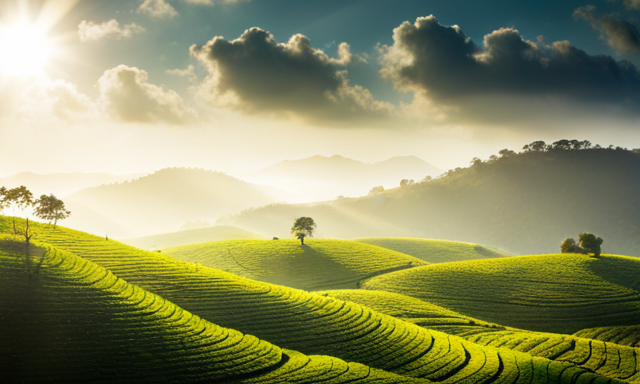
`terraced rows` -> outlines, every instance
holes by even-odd
[[[487,321],[530,330],[559,333],[573,333],[581,329],[601,326],[637,324],[640,314],[640,292],[629,287],[631,283],[619,277],[614,278],[602,273],[609,263],[617,263],[622,260],[640,271],[640,260],[615,256],[603,256],[596,258],[581,255],[563,254],[513,257],[497,259],[437,264],[395,272],[372,278],[363,283],[363,288],[398,293],[424,300],[469,316]],[[630,274],[628,279],[635,278]]]
[[[606,376],[631,382],[640,382],[640,349],[567,335],[532,332],[506,328],[502,326],[467,317],[423,301],[403,295],[380,291],[352,290],[338,290],[319,293],[343,300],[349,300],[381,312],[413,323],[429,329],[437,329],[448,334],[455,335],[481,345],[527,353],[531,355],[558,361],[565,361],[599,373]]]
[[[594,339],[628,346],[640,348],[640,325],[636,325],[632,326],[604,327],[583,329],[575,333],[574,335],[580,337]]]
[[[482,259],[504,257],[511,256],[507,253],[492,247],[485,246],[478,244],[441,240],[430,239],[393,237],[391,238],[368,238],[356,239],[356,241],[385,248],[413,256],[424,261],[431,263],[439,263]]]
[[[327,239],[307,240],[305,245],[301,246],[298,240],[231,240],[194,244],[164,249],[162,252],[177,259],[227,271],[244,277],[306,290],[341,288],[355,288],[358,281],[373,274],[391,270],[428,264],[419,259],[387,249],[352,241]]]
[[[419,327],[355,304],[285,287],[252,281],[221,271],[180,262],[155,253],[141,251],[115,242],[64,229],[53,232],[41,227],[40,241],[46,241],[106,266],[117,275],[165,297],[192,312],[212,322],[252,334],[286,348],[298,350],[307,354],[326,354],[407,376],[425,378],[443,383],[464,382],[546,382],[609,382],[609,379],[570,364],[532,357],[527,354],[480,346],[457,337]]]
[[[77,383],[94,382],[121,383],[187,383],[208,382],[289,383],[316,382],[339,383],[353,382],[372,383],[392,383],[421,382],[327,356],[306,356],[297,352],[287,351],[253,336],[217,326],[190,313],[162,298],[119,279],[105,269],[67,252],[50,248],[39,274],[29,277],[25,270],[21,245],[3,238],[0,242],[0,359],[0,383],[23,382]]]

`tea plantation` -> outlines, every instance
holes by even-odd
[[[502,325],[538,331],[570,334],[585,328],[608,326],[636,325],[640,316],[640,293],[638,289],[640,270],[640,260],[636,258],[606,255],[597,258],[574,254],[554,254],[437,264],[395,272],[372,278],[362,284],[365,289],[380,290],[408,295],[453,310],[462,314]]]
[[[214,382],[270,383],[283,382],[302,383],[316,380],[331,383],[356,382],[371,383],[400,383],[418,381],[326,356],[306,356],[297,352],[285,350],[255,337],[215,325],[192,314],[164,299],[118,278],[104,268],[67,252],[46,246],[34,249],[43,262],[38,273],[30,275],[26,272],[22,245],[6,237],[0,240],[0,356],[0,383],[29,382],[70,383],[102,382],[107,383],[191,383]]]
[[[483,245],[453,241],[413,238],[397,238],[369,238],[357,239],[355,240],[364,243],[378,246],[413,256],[429,263],[438,263],[504,257],[511,255],[498,249]]]
[[[356,288],[358,281],[380,273],[427,264],[417,258],[375,246],[352,241],[320,239],[307,240],[303,247],[298,240],[288,239],[277,240],[253,241],[240,240],[222,241],[195,244],[165,249],[162,252],[178,259],[224,270],[244,277],[306,290]]]
[[[306,354],[322,354],[384,370],[412,378],[424,378],[434,381],[449,383],[458,382],[483,383],[503,382],[514,383],[549,382],[604,383],[617,381],[571,363],[554,361],[511,350],[488,347],[467,341],[459,337],[427,329],[380,313],[357,304],[285,287],[249,280],[226,272],[174,260],[161,254],[142,251],[117,242],[62,228],[55,229],[45,226],[37,226],[39,241],[44,245],[55,246],[107,268],[116,276],[167,299],[194,314],[213,323],[259,337],[281,347],[297,350]]]

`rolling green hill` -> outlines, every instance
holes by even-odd
[[[640,317],[640,295],[637,278],[640,274],[640,260],[629,257],[603,255],[598,258],[573,254],[527,256],[438,264],[395,272],[373,278],[363,283],[363,288],[404,294],[483,320],[513,327],[545,332],[572,333],[585,328],[620,325],[635,325]]]
[[[348,288],[355,288],[359,280],[379,273],[428,264],[416,258],[380,247],[352,241],[323,239],[309,239],[303,247],[298,240],[283,239],[281,240],[261,240],[251,241],[239,240],[211,242],[164,249],[162,252],[177,259],[219,269],[253,279],[308,290]]]
[[[589,149],[585,150],[553,150],[546,152],[526,152],[475,164],[468,168],[453,170],[439,178],[358,198],[342,199],[322,203],[291,205],[277,205],[247,210],[236,215],[219,220],[218,224],[233,225],[260,233],[271,233],[279,237],[278,227],[285,233],[293,217],[312,216],[318,224],[317,235],[329,238],[398,237],[436,238],[491,245],[515,254],[558,253],[560,244],[566,237],[575,237],[581,232],[595,233],[604,239],[603,250],[607,253],[640,256],[640,169],[640,153],[611,149]]]
[[[592,340],[581,337],[550,333],[543,333],[519,330],[485,322],[471,318],[412,297],[381,291],[357,290],[333,290],[319,293],[332,297],[357,303],[380,312],[421,326],[428,329],[436,329],[449,334],[458,336],[481,345],[503,348],[553,360],[569,362],[610,377],[631,382],[640,382],[640,349],[608,342]]]
[[[215,241],[245,239],[257,240],[265,238],[260,235],[236,227],[226,226],[213,226],[211,227],[186,230],[143,237],[120,240],[124,243],[141,249],[154,250],[191,244]]]
[[[589,328],[581,330],[575,333],[575,336],[594,339],[633,347],[640,348],[640,325],[636,325],[632,326],[606,327]]]
[[[357,304],[281,286],[254,281],[218,270],[179,261],[157,253],[143,251],[112,241],[63,228],[54,229],[43,225],[35,225],[40,241],[81,256],[107,268],[116,275],[156,294],[209,321],[253,335],[282,347],[313,355],[320,354],[332,356],[410,377],[426,378],[432,381],[482,383],[512,383],[553,382],[598,383],[617,382],[570,363],[553,361],[518,352],[482,346],[451,335],[429,330],[377,312]],[[6,219],[0,218],[0,227],[6,227],[8,223]]]
[[[77,383],[91,382],[112,383],[182,383],[227,382],[259,383],[327,381],[333,383],[356,381],[366,383],[403,383],[412,380],[354,363],[348,363],[329,356],[306,356],[297,352],[285,350],[249,335],[215,325],[192,314],[164,299],[118,278],[104,268],[67,252],[48,247],[35,249],[44,259],[38,274],[30,276],[26,273],[22,245],[7,237],[0,240],[0,329],[0,383],[22,382]]]
[[[357,241],[378,246],[413,256],[430,263],[437,263],[503,257],[510,256],[509,254],[494,248],[477,244],[452,241],[430,239],[408,238],[364,238],[355,240]]]

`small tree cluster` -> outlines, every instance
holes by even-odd
[[[579,233],[579,244],[572,238],[568,238],[563,241],[561,245],[561,253],[571,253],[592,254],[597,258],[601,253],[601,246],[603,242],[602,238],[590,233]]]
[[[402,179],[400,182],[400,187],[404,187],[414,185],[415,183],[413,179]]]
[[[384,191],[384,187],[382,186],[375,186],[377,187],[373,187],[369,192],[369,195],[371,195],[383,192]]]

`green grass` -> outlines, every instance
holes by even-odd
[[[640,317],[640,293],[635,289],[640,271],[640,260],[628,257],[602,255],[598,258],[572,254],[555,254],[436,264],[391,273],[368,280],[362,285],[366,289],[388,291],[414,297],[478,319],[529,330],[569,334],[585,328],[604,326],[635,325]],[[613,274],[614,268],[626,268],[618,274]]]
[[[248,239],[253,240],[264,239],[263,236],[236,227],[228,226],[214,226],[212,227],[202,228],[155,235],[121,240],[127,244],[142,249],[153,250],[190,244],[215,241],[229,240]]]
[[[298,240],[284,239],[280,240],[236,240],[202,243],[164,249],[163,253],[180,260],[224,270],[244,277],[306,290],[355,288],[360,280],[381,273],[393,270],[424,265],[428,263],[407,255],[375,246],[347,240],[314,239],[308,240],[302,246]]]
[[[584,329],[579,331],[574,334],[575,336],[599,340],[633,347],[640,348],[640,325],[634,325],[632,326],[621,326],[615,327],[615,326],[591,328]]]
[[[428,239],[414,238],[390,237],[392,238],[370,238],[356,239],[356,241],[378,246],[413,256],[430,263],[439,263],[480,259],[494,258],[510,256],[509,254],[495,248],[477,244],[453,241]]]
[[[524,331],[488,323],[462,315],[409,296],[380,291],[356,290],[335,290],[321,293],[338,299],[352,301],[377,311],[421,326],[428,329],[436,329],[449,334],[459,336],[469,341],[482,345],[522,352],[552,360],[569,362],[612,378],[633,382],[640,382],[640,373],[639,369],[640,349],[573,336],[559,334]]]
[[[118,278],[106,269],[67,252],[49,248],[39,273],[30,275],[26,271],[21,244],[5,239],[0,241],[0,330],[0,362],[4,368],[0,372],[0,382],[31,382],[70,383],[79,382],[142,383],[187,383],[224,381],[255,383],[324,381],[332,383],[350,382],[355,379],[368,383],[405,383],[407,378],[327,356],[306,356],[297,352],[285,350],[255,337],[215,325],[192,314],[164,299]]]
[[[375,311],[360,305],[294,289],[250,280],[222,271],[178,261],[161,254],[139,250],[117,242],[62,228],[54,230],[45,226],[35,226],[39,234],[39,241],[56,246],[106,267],[119,277],[142,287],[213,323],[253,335],[284,348],[296,350],[309,355],[322,354],[384,370],[405,376],[445,382],[519,383],[544,382],[606,383],[609,379],[572,364],[552,361],[509,350],[481,346],[458,337],[426,329]]]

